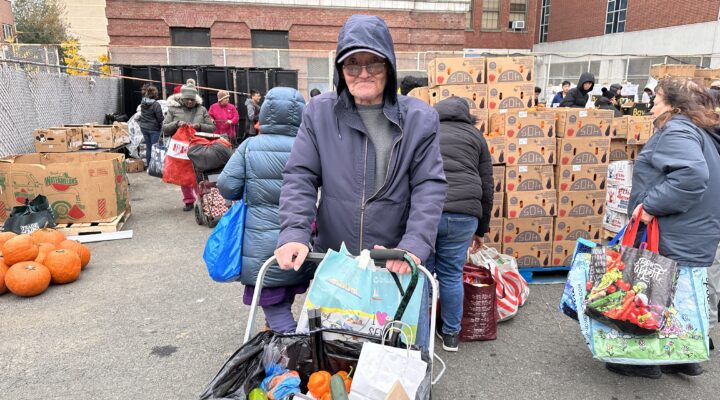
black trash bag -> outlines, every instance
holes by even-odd
[[[129,118],[126,114],[120,114],[114,113],[112,114],[107,114],[105,115],[104,124],[107,125],[111,125],[115,122],[128,122]]]
[[[188,150],[188,157],[191,161],[194,168],[204,172],[220,169],[222,169],[232,156],[232,149],[221,143],[212,143],[207,145],[199,145],[191,146]]]
[[[56,225],[53,214],[46,196],[42,195],[38,195],[32,200],[25,199],[25,205],[14,207],[10,215],[6,220],[3,227],[3,231],[10,231],[19,234],[29,234],[39,229],[46,228],[54,228]]]
[[[289,358],[287,369],[298,371],[302,381],[301,387],[305,387],[309,376],[312,372],[312,363],[310,345],[310,337],[306,335],[285,335],[269,331],[260,333],[245,344],[228,359],[215,377],[200,396],[199,400],[244,400],[252,389],[257,388],[265,377],[263,362],[263,353],[271,348],[284,349],[283,353]]]

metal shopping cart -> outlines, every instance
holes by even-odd
[[[310,374],[319,370],[326,370],[332,373],[342,370],[346,371],[356,367],[364,341],[379,343],[396,347],[406,347],[398,339],[397,334],[399,330],[391,326],[381,338],[347,330],[322,328],[319,321],[319,310],[307,310],[310,321],[310,332],[306,334],[285,334],[269,331],[263,331],[251,337],[255,331],[255,319],[261,291],[266,272],[275,264],[275,257],[271,257],[264,263],[258,274],[242,346],[226,362],[216,376],[205,389],[199,400],[206,400],[230,398],[245,398],[249,392],[265,378],[262,362],[264,354],[268,349],[281,347],[285,350],[288,361],[287,368],[299,372],[302,389],[306,385]],[[431,315],[429,321],[429,341],[427,350],[422,351],[422,359],[428,363],[426,375],[416,395],[416,399],[425,400],[431,398],[431,388],[442,376],[445,370],[445,363],[434,354],[434,337],[438,288],[436,282],[428,270],[415,264],[405,252],[398,250],[371,250],[370,257],[377,262],[395,259],[406,260],[411,266],[413,275],[422,274],[430,284],[431,294]],[[395,317],[396,322],[402,317],[404,306],[412,295],[415,288],[412,283],[404,289],[397,283],[403,297]],[[325,333],[338,334],[333,336],[351,336],[362,341],[329,340],[323,337]],[[325,253],[311,253],[306,258],[307,262],[319,263],[325,258]],[[433,379],[433,364],[436,359],[440,363],[442,368]],[[295,398],[302,399],[307,397],[295,394]]]

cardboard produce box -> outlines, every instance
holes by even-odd
[[[553,225],[553,217],[541,217],[539,218],[528,218],[504,219],[503,238],[503,243],[541,243],[552,241]]]
[[[557,140],[559,165],[597,164],[605,164],[609,163],[610,151],[610,138],[606,137],[599,137],[595,138],[561,138]]]
[[[552,245],[552,266],[571,266],[574,253],[576,245],[576,241],[554,241]]]
[[[488,145],[492,160],[494,165],[505,164],[506,160],[507,138],[503,136],[490,136],[486,135],[485,138]]]
[[[496,244],[501,246],[502,242],[504,224],[503,223],[503,218],[491,218],[489,226],[489,232],[484,235],[484,244],[487,245],[492,244]]]
[[[612,119],[611,138],[614,139],[626,139],[628,134],[628,116],[624,116],[620,117],[615,117]]]
[[[611,162],[608,166],[608,183],[614,183],[623,185],[628,186],[632,185],[633,168],[634,162],[627,160],[622,161],[617,161]]]
[[[508,166],[519,165],[554,165],[557,159],[556,152],[556,138],[536,137],[532,138],[507,138],[506,157],[506,163]]]
[[[556,215],[557,205],[557,193],[553,190],[545,190],[543,191],[522,192],[506,193],[505,210],[505,218],[521,218],[550,217]]]
[[[487,108],[487,97],[488,89],[486,84],[471,84],[469,85],[446,85],[438,86],[429,90],[430,100],[430,104],[434,105],[441,101],[453,96],[463,98],[468,104],[471,110],[482,110]]]
[[[471,115],[475,117],[476,121],[475,126],[480,132],[484,136],[489,130],[489,122],[488,113],[486,109],[471,109],[470,111]]]
[[[114,136],[115,132],[113,125],[88,125],[83,128],[84,140],[86,142],[96,142],[99,148],[115,148],[115,140]]]
[[[553,190],[555,187],[554,167],[550,165],[535,165],[529,166],[524,165],[520,166],[506,166],[505,191],[509,193],[514,192]]]
[[[491,111],[495,111],[505,109],[524,109],[533,106],[534,88],[534,83],[498,83],[488,85],[487,108]]]
[[[429,87],[434,87],[440,85],[463,85],[479,83],[486,83],[485,72],[485,58],[481,57],[466,58],[460,57],[444,57],[435,59],[428,64],[428,81]]]
[[[131,173],[143,172],[144,170],[145,164],[144,166],[144,161],[140,159],[129,158],[125,160],[125,164],[126,172]]]
[[[631,186],[613,183],[609,183],[606,194],[606,202],[607,208],[624,213],[628,212],[629,203],[631,191]]]
[[[612,129],[614,112],[612,110],[594,109],[568,108],[558,108],[554,110],[557,116],[557,136],[562,138],[565,137],[610,137]]]
[[[419,88],[412,89],[408,94],[409,97],[412,97],[417,98],[428,104],[430,104],[430,100],[429,89],[428,87],[417,87]]]
[[[659,80],[668,77],[694,77],[696,73],[696,66],[687,64],[653,64],[650,69],[650,76],[657,80]]]
[[[494,193],[493,200],[493,208],[491,214],[491,218],[496,219],[501,219],[504,215],[504,198],[505,192],[500,192],[498,193]]]
[[[591,216],[587,217],[556,217],[554,227],[554,241],[574,241],[580,238],[596,241],[600,240],[603,221],[603,216]]]
[[[622,213],[609,209],[607,209],[603,217],[603,228],[609,231],[616,233],[620,231],[629,221],[626,213]]]
[[[82,129],[74,127],[61,127],[57,128],[36,129],[34,132],[34,138],[35,148],[37,152],[48,153],[59,153],[72,152],[80,150],[82,146],[83,138]]]
[[[534,74],[534,56],[519,56],[515,57],[491,57],[487,58],[487,83],[524,82],[534,84],[535,77]]]
[[[519,268],[536,267],[547,267],[551,265],[550,260],[552,253],[552,246],[551,241],[547,243],[517,243],[503,244],[503,253],[515,257]]]
[[[124,212],[129,205],[128,182],[124,167],[124,155],[115,153],[87,153],[41,154],[36,153],[0,159],[0,182],[3,189],[0,193],[0,218],[5,219],[13,206],[22,205],[26,198],[31,199],[40,194],[45,195],[48,199],[55,216],[55,221],[59,223],[92,222],[112,219]]]
[[[633,145],[627,144],[627,139],[611,139],[610,157],[610,161],[635,160],[640,152],[642,151],[643,145]]]
[[[630,116],[628,119],[628,128],[627,143],[631,145],[645,144],[652,135],[654,131],[653,118],[652,116]]]
[[[600,190],[598,191],[566,192],[558,194],[558,217],[577,217],[602,216],[605,210],[605,200],[606,190]]]
[[[493,170],[494,192],[499,193],[504,191],[505,185],[505,166],[493,166]]]
[[[114,148],[126,144],[131,142],[129,133],[128,124],[124,122],[116,122],[111,126],[113,126],[113,130]]]
[[[606,188],[606,184],[608,169],[608,165],[602,164],[595,164],[581,165],[558,165],[556,168],[556,181],[558,190],[562,192],[569,191],[580,191],[603,190]]]
[[[490,113],[490,128],[494,135],[502,135],[506,136],[510,139],[517,138],[531,138],[538,137],[553,138],[555,135],[555,114],[551,111],[536,111],[514,110],[501,110],[496,112],[494,111]]]

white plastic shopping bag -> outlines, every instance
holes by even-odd
[[[366,341],[362,348],[356,371],[354,375],[349,396],[349,400],[371,400],[384,399],[391,390],[395,382],[399,381],[402,385],[409,398],[414,399],[417,391],[426,374],[427,368],[427,363],[421,360],[421,356],[419,351],[391,347]]]

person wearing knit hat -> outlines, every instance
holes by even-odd
[[[202,99],[199,95],[194,80],[190,79],[181,88],[180,93],[174,94],[167,99],[167,111],[162,126],[162,131],[164,135],[171,136],[175,134],[180,127],[188,126],[199,132],[211,133],[215,130],[215,126],[206,108],[202,106]],[[180,186],[183,194],[184,211],[192,211],[195,200],[195,188],[188,186]]]
[[[218,102],[210,106],[209,114],[215,125],[215,129],[214,133],[227,136],[233,144],[236,144],[236,126],[239,120],[239,114],[235,106],[230,103],[230,95],[227,91],[221,90],[217,93]]]

